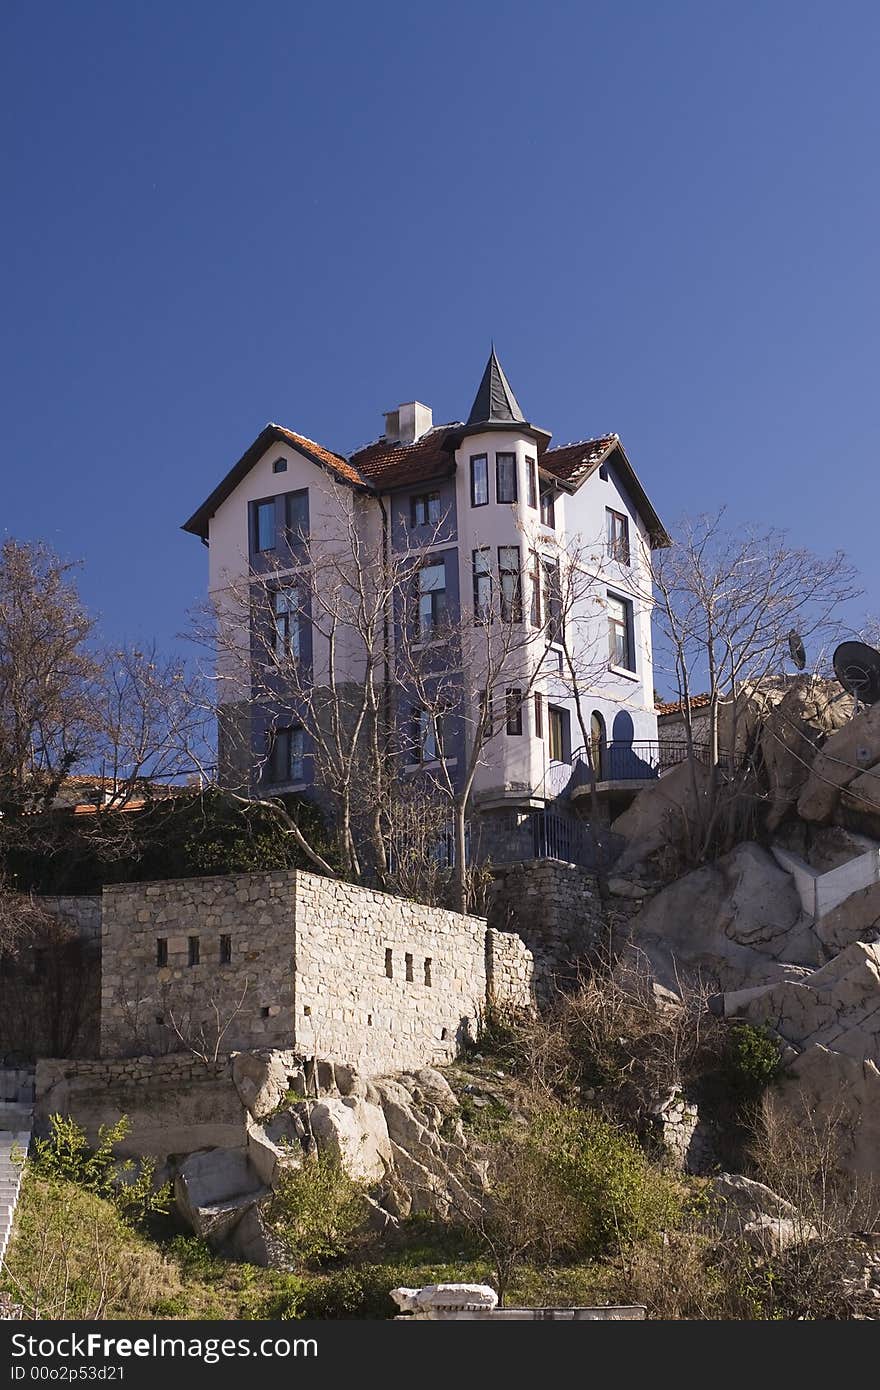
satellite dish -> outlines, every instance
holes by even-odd
[[[856,641],[846,641],[835,649],[833,656],[834,671],[841,685],[862,704],[872,705],[880,701],[880,652],[864,643]]]
[[[789,634],[788,639],[788,646],[791,659],[797,669],[802,671],[805,667],[806,663],[806,655],[804,645],[802,639],[796,630],[792,629]]]

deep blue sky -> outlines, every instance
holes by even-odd
[[[878,89],[880,11],[875,3],[714,3],[710,0],[421,4],[414,0],[362,3],[5,3],[0,10],[2,382],[0,532],[42,539],[86,564],[80,587],[110,636],[174,638],[207,577],[204,548],[177,529],[270,418],[345,452],[380,433],[382,411],[415,397],[431,404],[439,421],[468,411],[492,338],[526,413],[561,442],[617,430],[663,518],[729,504],[733,518],[789,526],[793,540],[817,549],[845,548],[878,594]]]

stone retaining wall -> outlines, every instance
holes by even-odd
[[[588,960],[602,941],[603,919],[592,876],[587,870],[562,861],[547,859],[496,867],[490,892],[488,923],[497,932],[515,933],[527,946],[532,956],[533,988],[539,1000],[546,998],[577,973],[580,964]]]
[[[51,1114],[73,1115],[94,1144],[100,1126],[114,1124],[122,1114],[127,1115],[131,1129],[115,1151],[122,1157],[152,1154],[163,1162],[169,1155],[214,1147],[241,1147],[247,1140],[242,1107],[225,1057],[209,1068],[188,1054],[109,1060],[39,1060],[36,1066],[35,1133],[46,1135]]]

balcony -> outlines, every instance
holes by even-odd
[[[595,770],[596,788],[599,792],[635,790],[647,781],[655,780],[674,767],[687,760],[691,751],[686,743],[654,740],[638,741],[611,741],[592,753],[597,763]],[[592,777],[589,758],[585,749],[581,747],[573,753],[570,762],[551,764],[537,793],[550,801],[564,796],[574,800],[590,795]],[[693,744],[692,753],[697,760],[708,765],[710,760],[709,744]],[[733,763],[728,754],[719,755],[719,765],[723,771],[728,771]]]

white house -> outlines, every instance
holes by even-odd
[[[567,620],[566,645],[580,657],[583,716],[591,731],[599,783],[608,784],[652,775],[657,736],[651,644],[650,553],[669,539],[616,434],[550,448],[550,433],[526,420],[493,349],[467,420],[434,426],[430,407],[411,401],[386,414],[384,434],[375,442],[344,456],[280,425],[269,423],[183,527],[208,545],[210,592],[219,597],[233,580],[258,575],[293,527],[316,539],[338,533],[339,497],[365,535],[386,535],[389,550],[418,552],[425,622],[439,610],[466,623],[490,591],[517,610],[515,615],[535,638],[523,647],[523,701],[500,712],[504,727],[486,745],[474,786],[476,805],[538,808],[554,802],[577,768],[583,740],[562,647],[547,619],[567,564],[575,558],[582,581]],[[287,729],[249,713],[252,759],[278,791],[309,788],[307,742],[292,716]],[[321,680],[321,652],[303,631],[316,682]],[[454,735],[467,753],[468,721],[463,720]],[[270,744],[285,736],[284,757],[272,759]],[[248,633],[242,632],[242,659],[248,660]],[[464,690],[475,687],[465,672]]]

